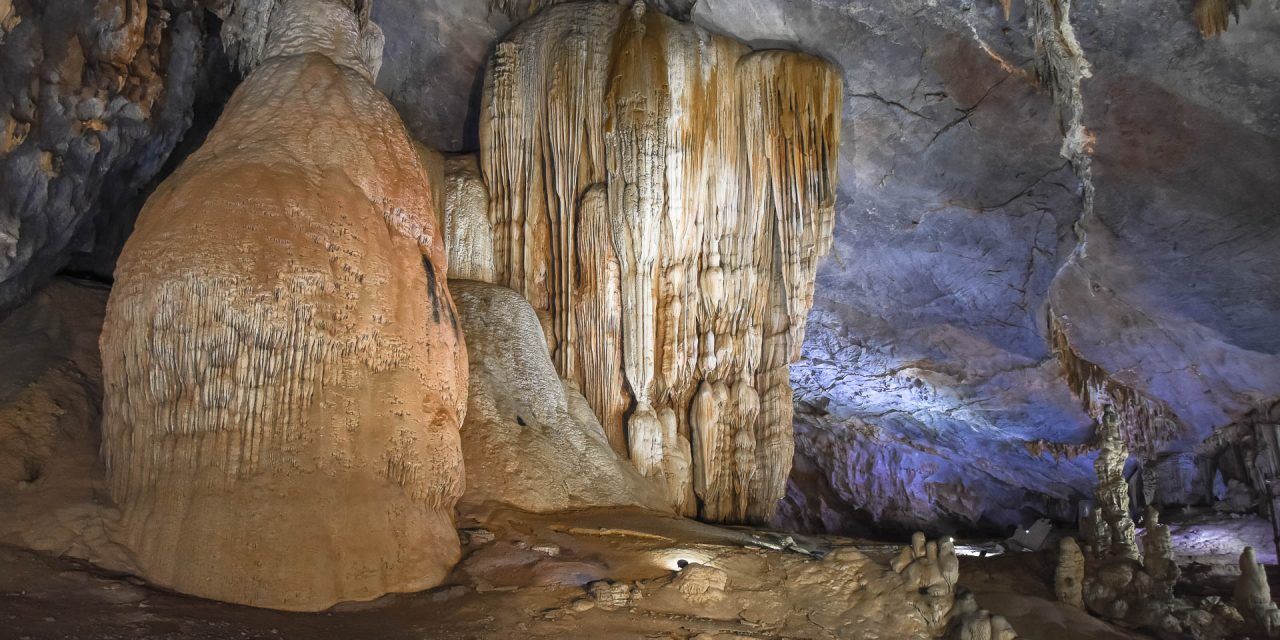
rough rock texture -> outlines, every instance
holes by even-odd
[[[0,2],[0,316],[14,307],[62,267],[76,250],[94,250],[94,219],[125,206],[157,173],[191,122],[193,102],[198,87],[205,39],[204,12],[189,0],[72,0],[8,1]]]
[[[530,512],[554,512],[606,506],[637,506],[661,512],[670,511],[661,493],[611,448],[598,421],[572,383],[562,383],[553,366],[539,320],[525,299],[505,286],[451,279],[449,283],[466,341],[470,364],[468,405],[461,436],[466,472],[464,503],[498,502]]]
[[[488,213],[489,197],[478,164],[478,159],[473,154],[448,157],[444,162],[443,173],[446,184],[442,230],[449,261],[448,277],[494,283],[496,277],[493,255],[493,235]]]
[[[480,127],[482,168],[489,188],[496,279],[522,293],[543,316],[553,357],[562,376],[579,383],[618,449],[624,444],[637,469],[658,481],[675,507],[714,521],[767,521],[780,497],[792,461],[791,396],[786,365],[800,353],[818,259],[830,245],[842,85],[832,66],[811,56],[785,51],[751,51],[733,40],[715,36],[635,2],[626,7],[601,2],[559,5],[540,11],[497,47],[487,75]]]
[[[278,1],[268,24],[280,40],[267,39],[265,56],[246,58],[254,67],[202,148],[151,196],[119,261],[101,341],[105,386],[103,450],[112,496],[124,512],[116,536],[133,552],[140,575],[161,586],[220,600],[286,609],[321,610],[337,602],[435,586],[459,557],[452,508],[463,487],[458,435],[466,383],[464,347],[442,273],[445,258],[437,234],[426,174],[394,109],[369,83],[377,58],[365,55],[366,26],[342,4]]]

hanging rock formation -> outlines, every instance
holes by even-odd
[[[466,471],[466,489],[462,502],[472,506],[494,501],[532,512],[556,512],[607,506],[638,506],[662,512],[670,512],[661,493],[610,447],[602,429],[585,400],[572,383],[562,383],[552,365],[540,323],[527,301],[507,287],[465,280],[450,280],[470,359],[468,407],[461,434]]]
[[[778,51],[751,52],[746,46],[648,9],[641,0],[627,7],[604,3],[561,5],[542,10],[497,47],[486,79],[481,118],[481,165],[489,190],[496,280],[524,294],[543,320],[554,362],[562,376],[579,384],[617,451],[625,450],[641,473],[658,481],[675,507],[716,521],[767,521],[781,497],[793,454],[788,364],[799,356],[818,260],[831,246],[843,81],[830,64],[807,55]]]
[[[332,1],[279,0],[262,22],[231,14],[225,26],[243,28],[233,50],[250,72],[203,147],[151,196],[118,264],[102,337],[105,407],[102,451],[113,497],[123,512],[117,536],[134,554],[139,573],[155,584],[214,599],[282,609],[308,610],[436,585],[459,557],[452,511],[463,485],[457,429],[465,399],[465,352],[444,278],[444,249],[438,240],[426,173],[394,109],[371,85],[381,51],[379,31],[367,19],[367,4]]]

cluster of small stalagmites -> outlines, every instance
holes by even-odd
[[[911,587],[923,590],[933,596],[951,596],[959,578],[959,565],[954,546],[954,541],[950,538],[945,538],[940,541],[927,541],[925,534],[917,531],[912,537],[911,546],[904,547],[899,554],[891,563],[891,569],[905,578]]]
[[[959,640],[1014,640],[1018,636],[1007,620],[980,608],[971,593],[959,588],[959,562],[952,537],[946,537],[938,541],[928,541],[924,533],[916,532],[912,537],[911,544],[903,549],[890,563],[891,570],[903,578],[908,589],[913,590],[922,598],[926,618],[939,630],[945,629],[947,637]]]
[[[831,65],[806,55],[777,51],[750,52],[744,45],[671,19],[638,1],[626,6],[604,3],[549,7],[497,46],[486,77],[481,126],[481,165],[489,191],[495,280],[521,292],[543,316],[556,367],[583,390],[616,449],[626,452],[642,473],[660,482],[675,507],[717,521],[767,521],[781,495],[793,453],[788,365],[799,354],[818,258],[830,248],[843,82]]]
[[[1128,625],[1201,640],[1235,637],[1249,626],[1241,615],[1248,608],[1240,603],[1270,601],[1269,592],[1257,597],[1257,578],[1261,570],[1252,559],[1252,550],[1248,548],[1241,560],[1242,576],[1236,590],[1237,609],[1215,597],[1192,599],[1176,596],[1173,591],[1182,572],[1175,561],[1168,525],[1160,524],[1158,511],[1149,507],[1144,517],[1143,557],[1139,560],[1124,556],[1096,556],[1087,560],[1071,538],[1064,539],[1060,546],[1059,564],[1055,584],[1059,600],[1074,605],[1082,594],[1086,610],[1105,618],[1123,622]],[[1261,604],[1254,628],[1272,633],[1266,606]],[[1083,573],[1085,577],[1082,590],[1075,586],[1075,579]],[[1280,611],[1271,606],[1275,616],[1280,616]],[[1248,566],[1253,566],[1257,569],[1251,575]],[[1261,586],[1266,589],[1265,576]]]
[[[380,53],[367,50],[377,30],[343,0],[275,0],[259,52],[244,59],[253,67],[206,141],[149,199],[119,261],[101,339],[105,390],[102,450],[114,501],[122,508],[118,539],[135,557],[138,573],[156,584],[215,599],[284,609],[319,610],[338,602],[434,586],[458,559],[452,512],[463,482],[457,428],[466,397],[466,360],[447,288],[426,173],[393,107],[370,85]]]
[[[958,596],[952,614],[952,621],[948,638],[952,640],[1017,640],[1019,636],[1007,619],[980,608],[971,592],[965,592]]]

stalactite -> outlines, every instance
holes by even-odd
[[[628,451],[623,419],[632,400],[625,387],[622,366],[621,326],[622,315],[619,265],[611,240],[605,191],[602,185],[597,185],[587,191],[580,200],[576,262],[577,288],[575,293],[577,329],[581,342],[578,352],[577,372],[596,372],[594,376],[578,376],[587,385],[582,389],[589,403],[596,411],[613,450],[625,455]]]
[[[1070,389],[1081,401],[1085,411],[1096,420],[1100,420],[1106,407],[1113,407],[1122,427],[1122,436],[1128,448],[1143,458],[1151,458],[1156,454],[1160,445],[1173,439],[1182,431],[1173,412],[1162,402],[1148,398],[1132,388],[1117,381],[1099,366],[1081,357],[1071,344],[1065,322],[1049,309],[1049,343],[1064,371]]]
[[[1250,0],[1195,0],[1193,14],[1194,21],[1203,36],[1210,37],[1226,31],[1233,17],[1239,22],[1241,10],[1249,8],[1251,4]]]
[[[827,63],[802,54],[774,51],[752,53],[743,45],[670,18],[640,2],[624,6],[604,2],[550,7],[522,25],[496,51],[486,79],[481,122],[481,164],[490,192],[497,281],[520,291],[546,319],[548,340],[561,375],[578,382],[616,447],[624,448],[641,473],[660,480],[676,508],[719,521],[767,520],[782,492],[792,459],[791,400],[787,364],[798,356],[819,260],[831,247],[842,88],[840,77]]]

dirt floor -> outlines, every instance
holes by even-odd
[[[718,550],[775,544],[788,538],[744,529],[727,529],[679,520],[657,521],[643,514],[607,512],[580,514],[571,520],[491,513],[483,530],[472,525],[463,531],[469,552],[448,585],[425,593],[391,595],[369,603],[344,604],[321,614],[294,614],[228,605],[155,590],[133,578],[107,573],[82,562],[48,557],[11,547],[0,547],[0,639],[49,639],[350,639],[587,638],[645,638],[708,639],[789,637],[773,628],[753,622],[745,612],[715,620],[695,615],[664,613],[639,605],[607,612],[598,607],[578,611],[574,606],[585,601],[583,584],[609,573],[638,580],[670,573],[679,560],[719,562]],[[1131,640],[1147,636],[1126,633],[1054,601],[1048,580],[1053,560],[1045,553],[962,559],[961,584],[975,591],[982,606],[1009,618],[1024,637],[1033,640]],[[816,637],[900,638],[891,631],[870,626]],[[795,539],[797,546],[827,550],[854,543],[847,539]],[[878,563],[892,554],[893,546],[866,544],[857,547]],[[730,581],[756,579],[731,574]],[[779,552],[756,549],[760,557]]]

